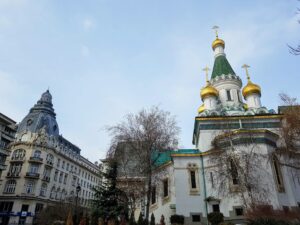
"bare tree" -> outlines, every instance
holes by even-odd
[[[148,110],[144,109],[136,114],[131,113],[125,116],[124,121],[114,126],[107,127],[112,139],[110,148],[108,152],[108,157],[114,157],[120,149],[120,143],[130,149],[130,154],[126,156],[132,158],[134,162],[138,162],[136,166],[138,169],[139,176],[144,178],[144,184],[140,191],[145,192],[146,198],[146,213],[145,218],[147,222],[149,219],[149,211],[151,199],[151,190],[153,183],[152,177],[154,168],[160,152],[162,152],[177,148],[178,142],[179,128],[174,117],[168,112],[162,110],[157,107],[153,107]]]
[[[299,44],[295,47],[288,45],[290,53],[296,55],[300,55],[300,44]],[[297,9],[296,13],[299,14],[300,12],[300,8],[297,8]],[[300,23],[300,20],[298,20],[298,23]]]
[[[278,148],[276,152],[276,156],[280,159],[280,164],[294,170],[300,170],[300,106],[296,98],[291,97],[286,94],[282,93],[279,95],[283,106],[279,106],[279,111],[282,115],[281,126],[280,134],[281,138],[280,146]]]
[[[245,208],[249,208],[258,204],[266,204],[268,201],[268,191],[269,193],[268,185],[264,181],[264,177],[268,177],[268,171],[267,173],[265,163],[268,159],[267,154],[261,153],[261,149],[259,147],[254,141],[254,137],[252,133],[245,130],[241,135],[247,136],[247,140],[243,139],[243,143],[236,141],[239,134],[230,130],[221,132],[223,133],[217,136],[212,143],[213,147],[210,151],[209,158],[209,162],[211,167],[210,171],[213,171],[214,175],[215,189],[218,196],[239,196],[241,199]]]

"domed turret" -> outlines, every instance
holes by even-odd
[[[52,135],[57,136],[59,135],[59,130],[58,125],[56,119],[56,115],[53,108],[52,101],[52,97],[48,89],[47,91],[42,94],[40,99],[37,102],[30,110],[27,116],[18,124],[18,128],[17,133],[20,134],[26,131],[30,132],[35,133],[39,132],[42,128],[45,129],[45,130],[48,135]]]
[[[249,66],[245,64],[241,67],[245,69],[247,78],[248,81],[246,86],[242,89],[242,93],[247,103],[248,108],[260,108],[261,106],[260,98],[261,96],[261,89],[259,85],[252,83],[252,80],[251,82],[250,77],[248,71]]]
[[[203,101],[206,97],[211,96],[216,97],[218,96],[218,92],[217,89],[216,89],[212,86],[211,85],[208,81],[207,84],[204,88],[202,88],[200,93],[201,97],[201,98]]]
[[[243,88],[242,93],[245,99],[248,95],[255,94],[259,94],[257,95],[261,96],[261,89],[259,85],[252,83],[250,79],[248,79],[248,81],[247,85]]]
[[[216,47],[221,46],[222,46],[223,50],[225,47],[225,42],[221,39],[218,38],[218,35],[215,40],[214,40],[212,44],[212,48],[214,51]]]

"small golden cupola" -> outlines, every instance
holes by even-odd
[[[206,71],[206,86],[202,88],[200,94],[202,101],[209,96],[212,96],[217,97],[219,93],[218,93],[217,89],[213,87],[210,83],[208,79],[208,74],[209,68],[207,66],[202,70]]]
[[[218,38],[218,31],[219,27],[218,26],[214,26],[213,29],[214,29],[216,34],[216,38],[213,42],[212,44],[212,48],[214,51],[216,47],[221,46],[222,46],[224,50],[225,46],[225,44],[224,40]]]
[[[260,98],[261,94],[261,89],[259,85],[252,83],[252,80],[251,82],[250,77],[248,71],[249,66],[245,64],[242,67],[246,70],[246,74],[248,82],[247,81],[247,85],[243,88],[242,93],[245,99],[250,95],[255,94],[259,95]]]

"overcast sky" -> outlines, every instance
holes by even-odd
[[[275,110],[280,102],[278,96],[279,92],[285,92],[292,96],[300,97],[299,83],[300,56],[293,56],[289,52],[286,44],[297,45],[300,41],[300,26],[296,9],[300,6],[298,0],[270,0],[228,1],[212,0],[208,1],[190,0],[96,0],[92,1],[68,0],[61,1],[57,0],[0,0],[0,111],[19,123],[49,86],[60,130],[64,136],[82,149],[82,155],[93,161],[104,157],[109,144],[109,137],[105,131],[105,126],[115,124],[122,120],[125,114],[155,105],[176,115],[179,125],[182,129],[180,147],[192,148],[192,132],[197,109],[201,104],[200,89],[205,83],[205,77],[202,68],[206,66],[213,67],[213,55],[211,44],[214,39],[214,34],[211,28],[217,24],[220,28],[220,37],[225,40],[227,57],[233,68],[245,83],[245,73],[241,67],[245,62],[251,66],[249,71],[253,81],[262,87],[262,105]]]

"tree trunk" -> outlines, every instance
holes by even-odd
[[[151,198],[152,182],[152,178],[151,174],[152,176],[151,170],[150,173],[148,175],[148,183],[146,199],[146,212],[145,219],[147,222],[147,224],[149,220],[149,216],[150,206]]]

